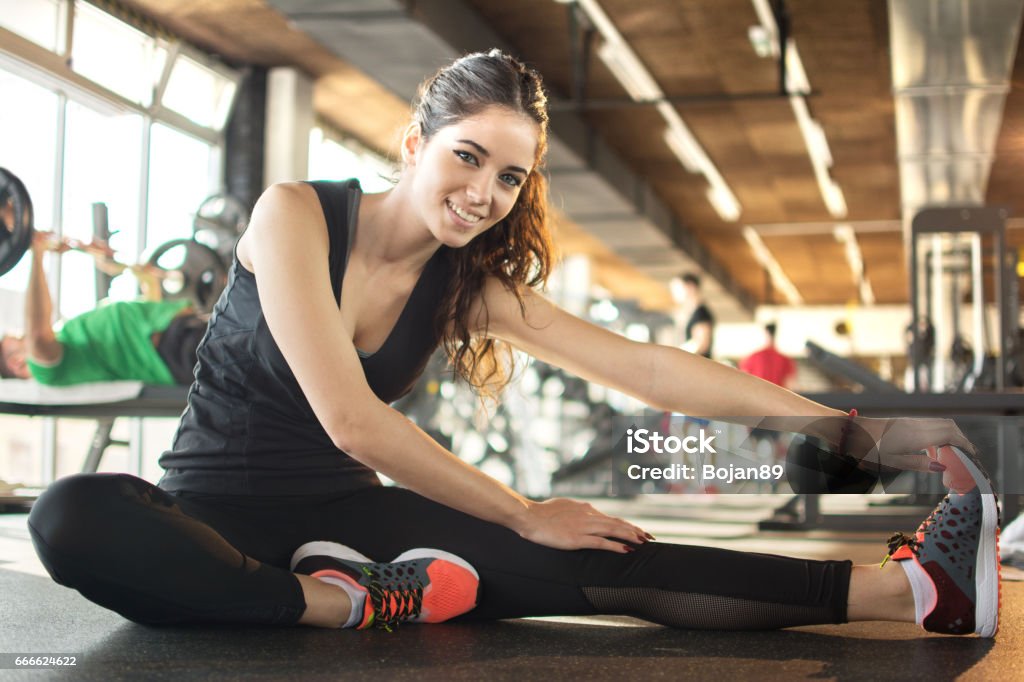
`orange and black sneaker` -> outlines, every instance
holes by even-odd
[[[945,465],[944,479],[951,491],[920,526],[913,537],[898,532],[888,540],[888,557],[894,560],[915,562],[924,572],[916,572],[926,584],[918,611],[920,624],[930,632],[961,635],[975,633],[983,637],[993,637],[998,630],[1000,597],[998,545],[999,521],[997,500],[991,484],[980,464],[964,452],[950,445],[931,450],[930,456]]]
[[[363,616],[356,629],[375,627],[390,631],[401,622],[439,623],[468,612],[476,606],[479,576],[471,565],[459,557],[438,549],[420,548],[407,551],[388,563],[377,563],[348,546],[328,541],[314,541],[300,546],[293,555],[290,569],[296,573],[345,581],[356,588],[366,592]]]

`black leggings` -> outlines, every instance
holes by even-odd
[[[474,620],[543,615],[629,614],[671,626],[716,629],[766,629],[809,624],[845,622],[851,562],[802,560],[762,554],[652,542],[624,555],[601,550],[562,551],[521,539],[515,532],[436,503],[404,489],[375,487],[341,495],[267,498],[168,493],[139,478],[124,474],[79,474],[57,480],[36,502],[27,521],[38,556],[56,582],[76,589],[92,601],[139,623],[237,622],[294,625],[306,609],[300,583],[287,569],[292,551],[309,540],[330,540],[346,544],[378,561],[386,561],[413,547],[435,547],[463,557],[481,574],[478,606],[460,619]]]

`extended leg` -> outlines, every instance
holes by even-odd
[[[387,560],[412,546],[432,546],[457,554],[474,566],[481,576],[480,604],[465,619],[493,619],[535,615],[627,613],[669,625],[692,628],[759,629],[846,621],[850,563],[810,561],[768,555],[652,542],[626,556],[597,550],[560,551],[526,541],[510,530],[445,507],[404,489],[382,488],[359,492],[325,508],[314,531],[323,539],[345,543],[377,560]]]

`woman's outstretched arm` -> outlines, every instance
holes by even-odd
[[[515,296],[494,278],[488,282],[476,312],[477,328],[538,358],[587,379],[632,396],[655,408],[696,416],[716,417],[739,423],[783,431],[802,432],[838,444],[848,416],[761,379],[675,347],[636,342],[571,315],[531,289],[523,290],[524,310]],[[973,447],[950,419],[858,419],[857,423],[864,435],[857,457],[883,457],[883,464],[903,469],[928,470],[930,459],[919,450],[933,445],[952,444],[971,451]]]
[[[602,514],[587,504],[566,499],[534,503],[445,450],[403,415],[379,400],[367,383],[353,342],[354,330],[346,329],[331,289],[327,255],[329,247],[326,223],[314,190],[307,185],[291,184],[271,187],[258,202],[238,253],[249,259],[257,280],[260,302],[271,333],[322,426],[339,449],[400,484],[431,499],[474,516],[503,525],[538,543],[563,549],[594,548],[625,552],[624,544],[606,538],[643,543],[646,533],[628,522]]]

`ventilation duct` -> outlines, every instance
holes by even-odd
[[[1019,35],[1024,0],[889,0],[890,34],[902,210],[905,224],[924,206],[983,205]]]

